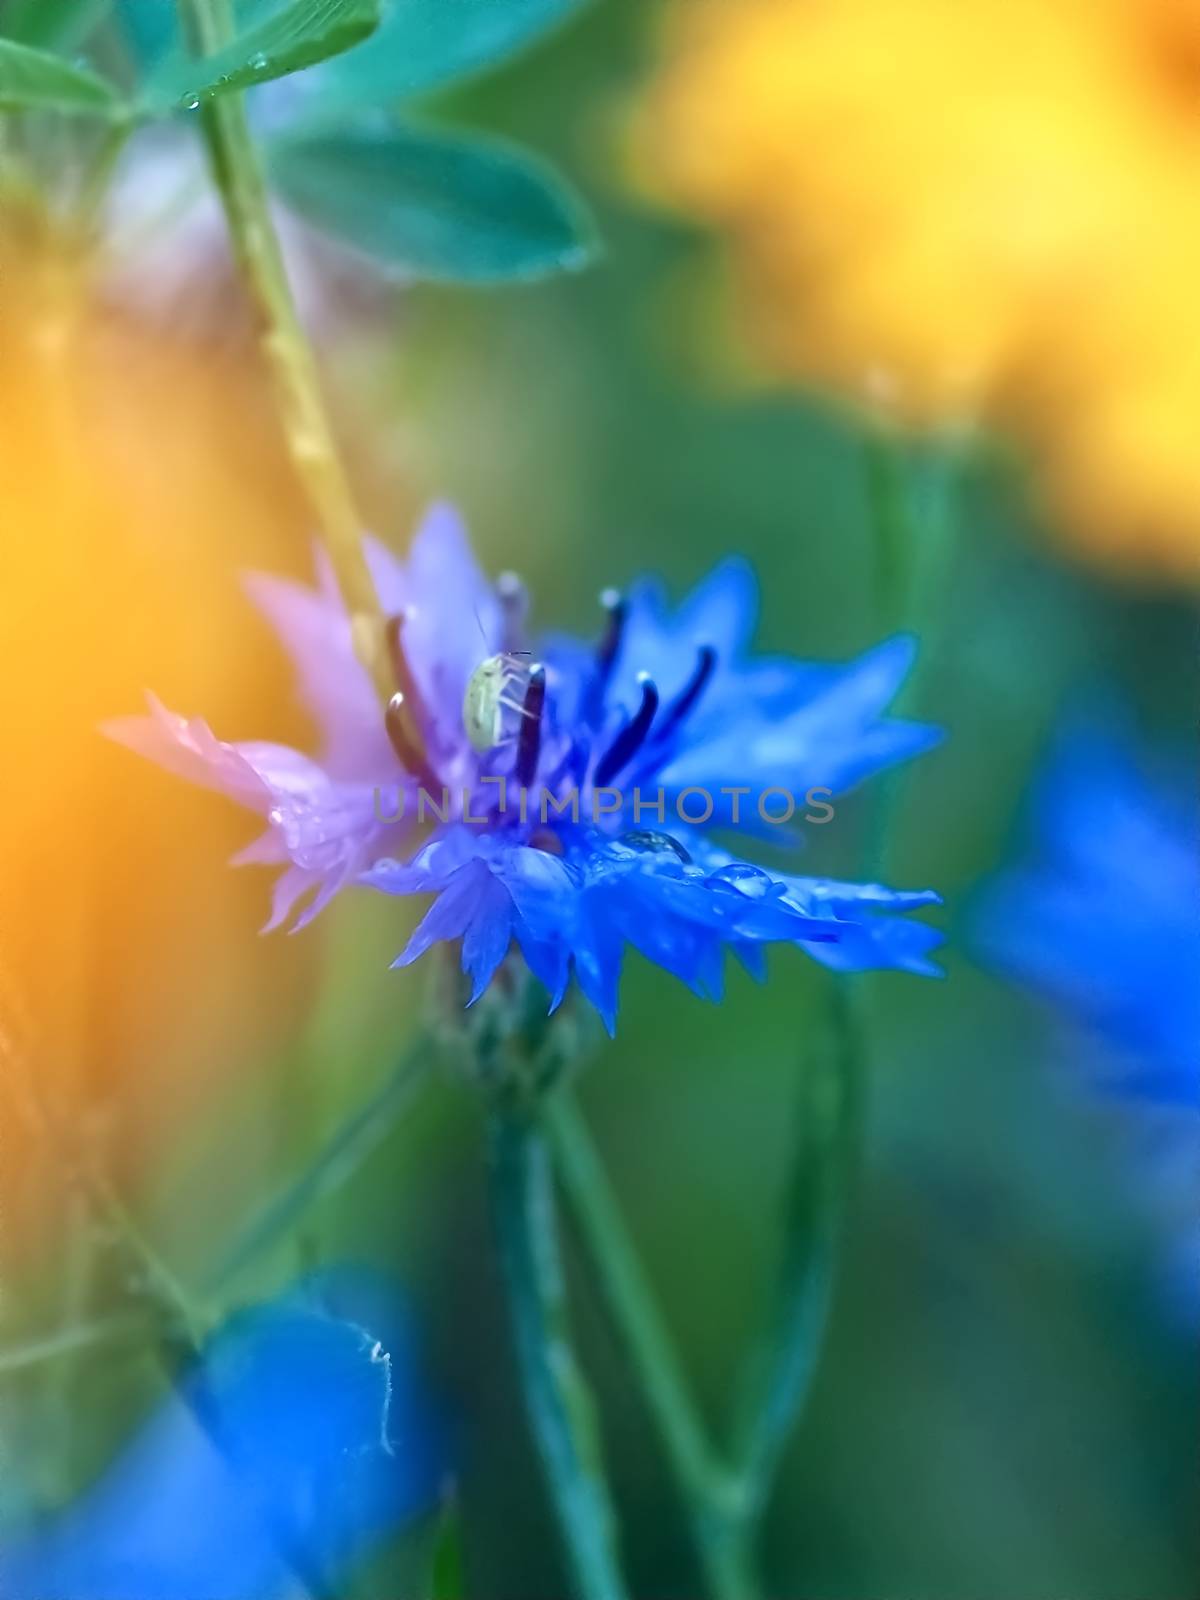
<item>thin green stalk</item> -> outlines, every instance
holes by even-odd
[[[54,1361],[58,1358],[144,1328],[145,1318],[125,1311],[88,1321],[74,1322],[52,1333],[33,1338],[0,1349],[0,1378]]]
[[[909,502],[908,463],[902,442],[890,433],[873,428],[867,435],[864,446],[864,470],[870,525],[874,546],[875,621],[879,631],[889,633],[900,627],[907,613],[914,554],[914,533]]]
[[[314,510],[352,622],[356,647],[385,700],[394,689],[387,668],[378,600],[362,546],[363,525],[338,449],[322,394],[315,356],[298,314],[271,214],[266,176],[248,122],[241,92],[233,91],[208,98],[199,111],[213,175],[223,205],[235,255],[259,317],[262,349],[269,369],[292,464]],[[231,42],[235,33],[232,0],[177,0],[182,27],[195,54],[210,55]]]
[[[189,1366],[203,1359],[204,1321],[192,1298],[144,1234],[124,1203],[104,1178],[92,1174],[89,1189],[100,1212],[116,1231],[144,1276],[144,1291],[159,1313],[161,1321],[158,1351],[165,1378],[220,1453],[227,1445],[208,1410],[182,1378]],[[298,1596],[305,1600],[331,1600],[330,1594],[305,1551],[296,1544],[289,1530],[277,1529],[278,1550],[299,1585]]]
[[[912,627],[927,645],[947,616],[946,591],[953,572],[956,541],[961,522],[963,496],[972,461],[970,435],[964,433],[943,435],[937,452],[917,485],[913,513],[920,535],[912,572],[906,625]],[[929,648],[924,649],[917,666],[918,677],[928,664]]]
[[[105,1177],[85,1167],[82,1176],[96,1211],[117,1237],[140,1276],[142,1292],[161,1312],[164,1338],[169,1346],[193,1356],[199,1351],[208,1318],[141,1228],[135,1217]]]
[[[422,1041],[388,1077],[379,1090],[340,1125],[302,1176],[269,1201],[227,1253],[211,1285],[213,1293],[219,1291],[249,1263],[283,1237],[306,1212],[344,1187],[388,1134],[422,1082],[428,1064],[427,1045]],[[52,1360],[57,1356],[145,1327],[145,1318],[124,1312],[86,1323],[73,1324],[48,1335],[0,1351],[0,1375]],[[149,1283],[168,1286],[172,1302],[189,1299],[174,1276],[133,1225],[127,1210],[104,1184],[102,1209],[122,1237]],[[191,1311],[188,1320],[194,1324],[199,1315]],[[38,1117],[45,1117],[44,1107],[37,1106]]]
[[[557,1248],[552,1180],[546,1148],[540,1130],[520,1109],[495,1106],[490,1121],[490,1163],[493,1210],[525,1404],[579,1600],[623,1600],[627,1593],[615,1553],[615,1522],[603,1471],[594,1404],[569,1341],[563,1276]]]
[[[947,436],[935,456],[919,461],[905,447],[900,437],[873,431],[864,442],[864,473],[874,547],[875,614],[878,631],[888,634],[905,627],[918,635],[920,648],[905,690],[911,704],[929,665],[937,602],[942,599],[958,522],[958,488],[968,456],[966,440]],[[863,856],[864,873],[879,881],[886,881],[889,852],[888,829],[896,813],[898,795],[904,779],[899,768],[877,775],[874,804],[867,818]]]
[[[129,1262],[138,1295],[157,1313],[165,1343],[177,1352],[180,1347],[192,1355],[198,1350],[206,1317],[148,1237],[104,1173],[97,1168],[90,1151],[80,1148],[70,1129],[30,1073],[22,1074],[27,1107],[48,1147],[55,1152],[65,1179],[77,1186],[88,1201],[90,1210],[104,1225]]]
[[[430,1058],[430,1045],[421,1038],[366,1102],[349,1115],[336,1129],[301,1176],[270,1200],[228,1250],[215,1274],[214,1288],[222,1288],[256,1257],[282,1238],[313,1206],[339,1192],[387,1136],[425,1078]]]
[[[98,1218],[106,1225],[129,1262],[136,1293],[154,1314],[156,1336],[154,1346],[164,1377],[220,1452],[226,1447],[207,1408],[183,1379],[187,1370],[202,1359],[207,1316],[158,1251],[107,1177],[96,1169],[85,1153],[76,1152],[69,1135],[34,1083],[26,1083],[30,1101],[43,1132],[57,1152],[67,1176],[80,1184]],[[34,1346],[0,1358],[0,1373],[8,1367],[47,1360],[71,1347],[88,1345],[116,1330],[109,1322],[95,1324],[74,1334],[68,1328]],[[290,1536],[279,1530],[279,1551],[299,1584],[297,1594],[307,1600],[326,1600],[328,1590],[314,1573],[304,1551],[294,1548]]]
[[[831,1302],[839,1227],[855,1141],[863,1047],[852,996],[836,978],[830,985],[830,1020],[807,1065],[802,1086],[800,1124],[792,1153],[784,1222],[784,1254],[772,1307],[746,1370],[742,1415],[734,1457],[744,1496],[743,1512],[747,1537],[765,1512],[783,1452],[803,1412],[819,1360]]]
[[[658,1311],[648,1280],[634,1251],[607,1178],[579,1109],[564,1087],[543,1102],[540,1115],[553,1151],[558,1175],[597,1270],[598,1283],[614,1323],[630,1355],[691,1524],[695,1544],[709,1590],[716,1600],[751,1600],[757,1589],[735,1538],[740,1519],[738,1488],[714,1453],[690,1397],[672,1341]]]
[[[77,203],[77,213],[81,227],[89,232],[97,228],[102,207],[107,196],[118,164],[128,142],[138,127],[138,119],[133,115],[112,121],[104,133],[91,163],[85,172]]]

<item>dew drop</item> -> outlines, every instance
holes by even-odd
[[[719,869],[711,875],[710,882],[728,885],[744,896],[757,899],[776,898],[785,893],[785,886],[775,881],[762,869],[747,863],[733,862]]]
[[[640,852],[658,854],[672,854],[685,864],[690,863],[691,857],[682,844],[670,835],[656,830],[635,830],[620,835],[620,842],[629,848]]]

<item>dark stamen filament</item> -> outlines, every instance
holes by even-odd
[[[404,768],[430,794],[436,793],[439,786],[424,754],[419,736],[413,727],[404,694],[398,691],[389,701],[385,713],[385,728],[394,751]]]
[[[707,686],[715,667],[717,659],[716,651],[709,644],[700,647],[696,666],[688,683],[667,709],[654,735],[655,743],[661,742],[674,732],[695,707]]]
[[[607,614],[607,626],[596,651],[595,670],[589,684],[584,708],[585,718],[589,723],[596,724],[601,720],[605,692],[621,645],[628,614],[628,604],[618,590],[610,589],[603,590],[599,602]]]
[[[650,678],[642,673],[639,678],[643,700],[633,718],[617,736],[597,764],[594,779],[595,786],[604,787],[622,771],[645,741],[657,711],[659,703],[658,689]]]
[[[525,642],[525,626],[529,608],[529,596],[525,585],[518,575],[512,572],[504,572],[498,576],[495,585],[495,592],[500,605],[503,622],[503,650],[515,654]]]
[[[411,728],[415,733],[418,749],[422,745],[431,725],[411,671],[403,644],[403,632],[406,620],[403,614],[396,614],[389,618],[386,625],[386,639],[393,676],[398,689],[404,698],[407,719]]]
[[[628,614],[628,603],[616,589],[605,589],[600,596],[600,602],[607,615],[607,628],[597,650],[597,668],[603,680],[607,680],[619,650]]]
[[[523,714],[519,731],[516,764],[517,783],[524,789],[533,784],[539,756],[546,689],[546,671],[539,663],[531,668],[523,703]]]

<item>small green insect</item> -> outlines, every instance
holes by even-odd
[[[479,753],[485,753],[505,742],[503,738],[503,710],[507,708],[523,716],[527,715],[522,702],[509,697],[509,691],[515,686],[528,684],[529,670],[518,661],[517,656],[528,652],[504,652],[488,657],[475,668],[468,681],[464,696],[462,712],[463,725],[471,745]]]

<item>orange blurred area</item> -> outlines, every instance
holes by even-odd
[[[1196,94],[1200,9],[1190,0],[1005,0],[744,0],[680,0],[668,10],[659,67],[632,122],[631,157],[639,188],[723,235],[734,263],[736,318],[765,376],[836,392],[855,405],[923,431],[978,423],[1010,437],[1033,467],[1032,482],[1043,511],[1078,552],[1114,573],[1195,585],[1200,571],[1200,455],[1195,448],[1200,362],[1193,297],[1200,268],[1200,104]]]
[[[192,790],[103,739],[96,727],[106,717],[140,711],[145,686],[174,708],[204,715],[222,737],[306,738],[277,645],[241,592],[236,574],[247,567],[304,568],[306,523],[251,356],[236,348],[181,342],[106,305],[89,279],[87,256],[30,210],[0,220],[0,500],[6,511],[0,629],[4,785],[0,797],[0,1248],[10,1261],[46,1247],[63,1216],[63,1166],[46,1158],[37,1103],[65,1117],[74,1132],[106,1129],[104,1158],[135,1182],[148,1155],[211,1098],[212,1089],[277,1054],[305,1017],[299,996],[312,978],[317,938],[260,940],[268,898],[265,873],[226,871],[226,858],[254,835],[257,821],[212,795]]]

